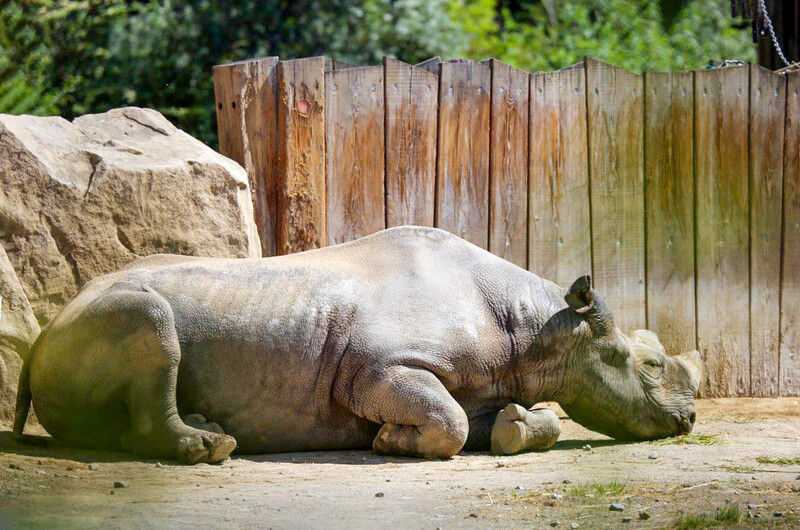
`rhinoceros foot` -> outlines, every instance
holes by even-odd
[[[205,463],[217,463],[227,458],[236,447],[237,443],[233,437],[228,435],[197,430],[197,433],[182,437],[178,440],[177,457],[179,462],[188,464]]]
[[[560,429],[558,417],[554,412],[548,409],[542,409],[528,410],[517,404],[511,404],[499,412],[491,433],[491,453],[508,455],[530,450],[546,450],[553,446],[557,440],[560,433]]]

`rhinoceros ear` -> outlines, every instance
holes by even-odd
[[[565,300],[571,309],[585,318],[595,336],[601,336],[614,332],[614,327],[613,316],[604,301],[591,287],[591,279],[588,274],[577,279],[570,288],[565,296]]]
[[[592,304],[591,276],[585,275],[578,278],[572,285],[565,296],[565,300],[570,308],[580,313],[585,313]]]

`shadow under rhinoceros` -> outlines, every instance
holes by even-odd
[[[122,462],[159,462],[170,465],[178,465],[176,461],[151,459],[137,457],[130,453],[88,449],[70,446],[48,436],[37,436],[45,445],[30,445],[17,442],[10,430],[0,430],[0,453],[11,453],[34,458],[45,458],[85,463]],[[366,447],[362,450],[345,450],[257,454],[242,454],[234,453],[229,461],[244,460],[256,463],[330,464],[354,465],[403,464],[421,464],[429,461],[412,457],[378,455]],[[587,439],[558,441],[549,451],[577,450],[583,450],[587,444],[594,448],[624,444],[626,441]],[[494,456],[485,451],[462,451],[458,456]]]
[[[70,446],[59,441],[49,436],[36,436],[44,445],[23,444],[15,440],[12,431],[3,429],[0,433],[0,453],[21,455],[22,456],[64,460],[86,463],[119,462],[130,462],[139,461],[148,462],[152,460],[139,458],[130,453],[88,449]],[[156,459],[151,461],[155,463]]]
[[[558,441],[554,446],[548,449],[548,451],[569,450],[586,450],[586,446],[593,448],[631,444],[631,441],[610,439],[573,439],[569,440]]]

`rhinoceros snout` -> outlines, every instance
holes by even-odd
[[[688,405],[679,412],[674,412],[672,415],[677,425],[677,435],[683,435],[688,434],[692,431],[696,418],[696,412],[693,405]]]

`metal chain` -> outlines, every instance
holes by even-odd
[[[791,64],[784,54],[779,43],[771,20],[766,9],[765,0],[758,0],[758,11],[760,16],[763,20],[764,24],[770,35],[774,47],[780,59],[784,64],[786,66],[790,66]]]

